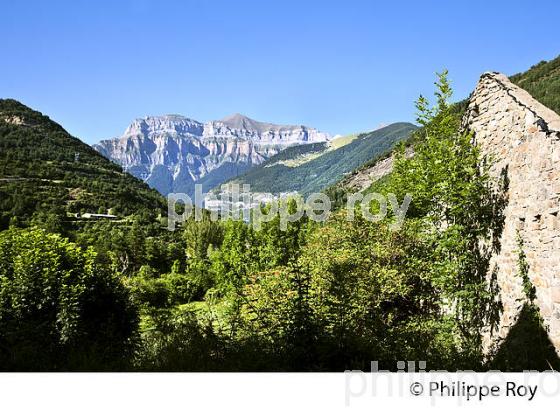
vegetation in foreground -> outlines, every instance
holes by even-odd
[[[515,357],[523,357],[525,367],[543,370],[546,365],[559,368],[543,337],[539,346],[521,342],[526,334],[521,327],[519,340],[490,363],[482,356],[480,335],[483,325],[492,323],[499,308],[492,288],[485,281],[489,253],[479,244],[500,230],[502,200],[491,193],[484,167],[479,167],[479,152],[470,143],[471,135],[458,132],[458,118],[449,102],[451,91],[445,72],[438,77],[435,106],[422,97],[417,102],[419,125],[415,157],[406,159],[401,148],[392,174],[374,187],[381,193],[395,193],[400,202],[407,193],[414,197],[401,231],[390,230],[393,216],[381,222],[366,221],[356,209],[356,219],[348,221],[344,210],[337,211],[322,225],[302,218],[282,231],[277,217],[257,231],[241,221],[187,222],[180,231],[168,232],[148,213],[140,213],[123,223],[103,221],[81,226],[58,219],[32,217],[0,233],[0,365],[3,370],[63,370],[236,371],[244,370],[311,371],[369,370],[371,361],[378,360],[382,369],[395,369],[398,360],[425,360],[429,369],[516,369]],[[529,324],[538,323],[538,311],[527,297]],[[525,272],[520,258],[520,276]]]

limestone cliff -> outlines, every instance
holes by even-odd
[[[127,171],[146,182],[163,194],[171,192],[184,192],[192,194],[195,183],[200,183],[208,190],[260,163],[289,146],[330,140],[330,135],[305,126],[278,125],[256,121],[238,114],[220,120],[203,123],[178,115],[169,115],[137,119],[129,126],[121,137],[102,141],[94,145],[95,149],[108,158],[121,165]]]

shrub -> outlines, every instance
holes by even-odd
[[[133,349],[138,320],[137,313],[130,302],[127,290],[115,276],[95,263],[95,253],[89,250],[84,251],[60,236],[36,229],[27,230],[11,229],[0,234],[0,367],[5,370],[59,370],[73,368],[108,369],[116,366],[120,368]]]

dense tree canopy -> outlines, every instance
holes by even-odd
[[[130,301],[128,292],[119,279],[105,268],[95,263],[94,250],[83,250],[57,235],[47,233],[41,230],[27,230],[11,229],[0,234],[0,363],[4,370],[56,369],[61,370],[70,368],[103,369],[115,364],[126,365],[126,358],[131,354],[137,327],[137,313]]]

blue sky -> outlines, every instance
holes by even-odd
[[[444,2],[360,1],[242,1],[149,1],[14,1],[0,0],[1,13],[0,20],[0,98],[15,98],[53,118],[74,135],[89,143],[119,135],[134,118],[169,113],[179,113],[202,121],[221,118],[237,111],[259,120],[280,123],[306,124],[334,134],[342,134],[375,128],[378,124],[414,120],[413,102],[420,93],[431,94],[435,71],[448,68],[458,99],[468,96],[482,71],[491,70],[512,74],[526,69],[543,59],[548,60],[560,54],[560,32],[557,21],[560,16],[560,1],[527,2],[449,1]]]

